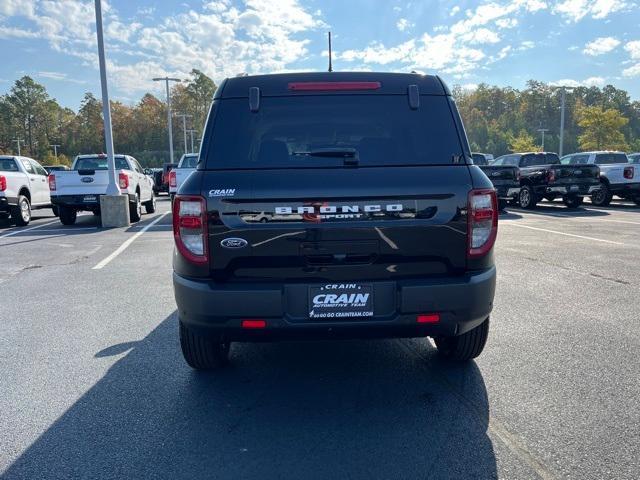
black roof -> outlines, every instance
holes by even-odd
[[[249,88],[258,87],[262,96],[342,94],[407,94],[408,85],[417,85],[420,95],[450,95],[449,90],[438,76],[412,73],[351,72],[310,72],[308,73],[289,73],[234,77],[226,79],[217,91],[214,98],[244,98],[249,96]],[[324,91],[294,91],[289,88],[289,83],[296,82],[380,82],[380,88],[373,90]]]

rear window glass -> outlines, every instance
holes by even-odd
[[[0,171],[11,172],[15,172],[19,171],[18,167],[14,159],[0,159]]]
[[[633,154],[628,156],[629,163],[632,163],[637,164],[635,163],[640,163],[640,154]]]
[[[560,160],[557,154],[551,153],[537,153],[535,154],[529,154],[523,155],[520,164],[521,167],[525,167],[543,165],[560,164]]]
[[[76,162],[74,166],[74,170],[108,170],[107,161],[107,157],[88,157],[86,158],[79,158]],[[122,169],[129,170],[129,166],[124,157],[115,157],[115,168],[118,170]]]
[[[589,159],[589,154],[584,154],[586,155],[575,155],[564,157],[561,160],[561,164],[566,165],[576,165],[587,164]]]
[[[188,155],[190,156],[185,156],[180,162],[177,168],[196,168],[198,161],[198,155]]]
[[[215,105],[216,115],[212,133],[208,131],[206,168],[269,168],[339,166],[343,165],[343,158],[316,155],[318,151],[327,150],[358,152],[359,165],[398,165],[451,164],[454,156],[462,156],[462,149],[446,96],[421,96],[419,109],[410,110],[407,97],[403,95],[311,95],[292,97],[266,97],[261,100],[260,111],[253,113],[249,111],[248,98],[218,100]]]
[[[599,165],[613,164],[620,163],[628,163],[628,160],[625,154],[621,153],[607,153],[605,154],[596,154],[596,158],[595,163]]]

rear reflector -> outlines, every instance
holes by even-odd
[[[249,329],[261,329],[266,327],[266,321],[262,320],[243,320],[242,323],[242,328]]]
[[[418,315],[417,318],[417,323],[438,323],[440,320],[440,315],[436,313],[431,313],[433,314],[426,314]]]
[[[295,91],[334,91],[357,90],[376,90],[382,87],[380,82],[294,82],[288,84],[288,89]]]

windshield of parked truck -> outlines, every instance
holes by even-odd
[[[77,160],[74,166],[74,170],[108,170],[107,160],[107,156],[97,156],[95,157],[85,157],[77,159]],[[116,170],[129,170],[130,168],[125,158],[116,156],[115,159],[115,166]]]

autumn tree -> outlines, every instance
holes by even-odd
[[[626,151],[628,147],[622,128],[628,124],[629,120],[621,114],[619,110],[612,108],[605,109],[600,106],[582,107],[578,113],[578,124],[582,130],[582,134],[577,138],[581,149],[585,151],[592,150],[617,150]]]
[[[519,133],[517,136],[513,136],[510,138],[509,145],[511,152],[524,152],[539,151],[540,147],[536,145],[533,136],[523,129]]]

